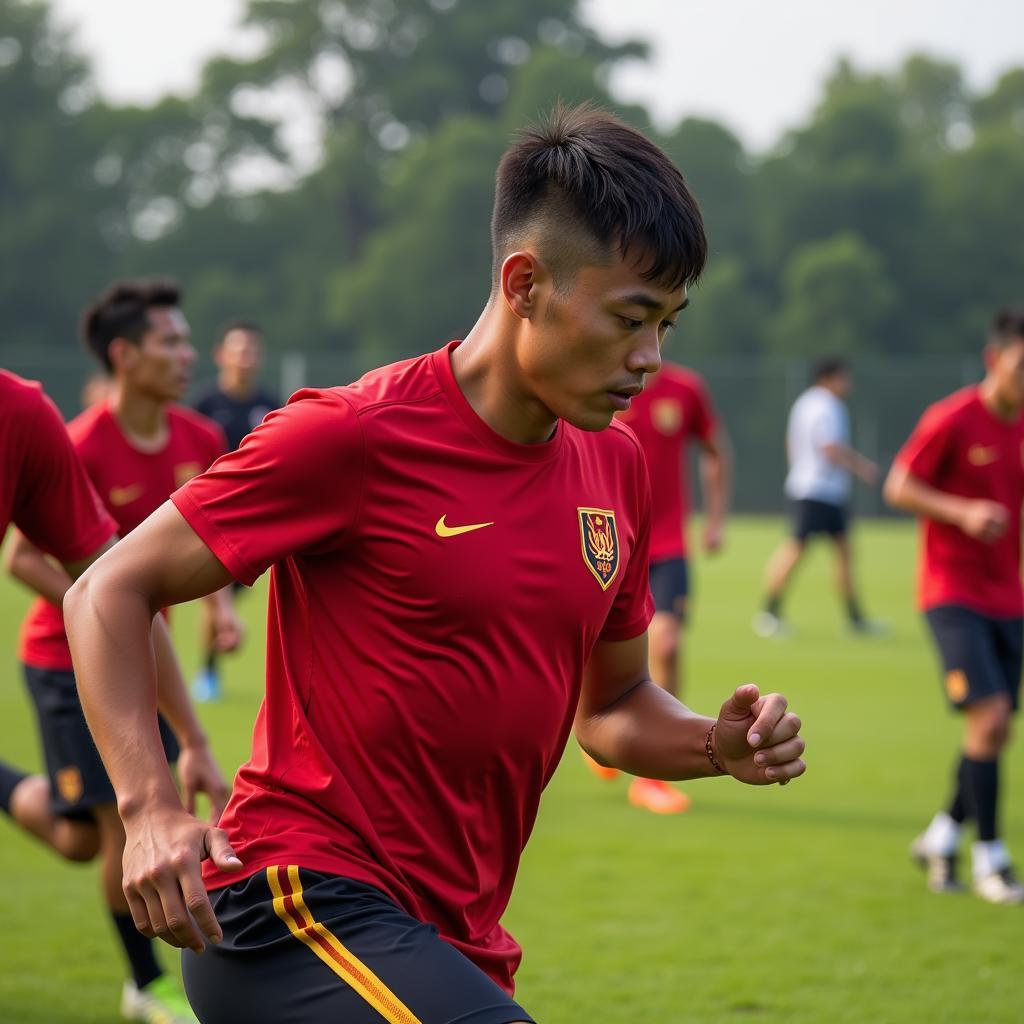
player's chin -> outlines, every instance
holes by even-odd
[[[579,429],[591,432],[599,432],[608,428],[614,417],[615,410],[608,407],[601,408],[598,403],[585,405],[581,404],[561,417]]]

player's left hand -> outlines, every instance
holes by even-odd
[[[205,793],[210,803],[210,822],[214,824],[218,821],[226,805],[230,792],[229,788],[214,759],[208,743],[182,747],[179,754],[177,769],[184,805],[189,814],[195,814],[196,794]]]
[[[723,705],[714,730],[713,749],[720,764],[735,778],[748,784],[757,785],[785,784],[805,772],[806,766],[801,756],[805,748],[804,740],[798,735],[802,722],[795,714],[787,711],[788,701],[780,693],[761,696],[757,685],[747,684],[739,687]]]
[[[703,542],[705,551],[710,554],[718,552],[722,548],[724,541],[724,530],[721,524],[716,522],[708,522],[705,526],[703,536]]]
[[[227,653],[237,650],[241,645],[244,638],[245,628],[232,604],[228,603],[216,609],[211,622],[211,630],[214,649],[220,653]]]

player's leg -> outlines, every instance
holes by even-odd
[[[215,643],[212,610],[207,601],[200,602],[200,647],[204,654],[204,663],[192,684],[192,696],[198,702],[209,702],[218,700],[221,695],[221,683],[218,665],[218,654]]]
[[[792,533],[774,551],[765,569],[765,589],[762,609],[754,616],[753,627],[757,635],[765,637],[778,635],[786,630],[782,617],[782,604],[793,573],[799,564],[805,552],[808,539],[815,530],[814,517],[816,502],[800,500],[791,503]]]
[[[211,895],[225,937],[200,955],[187,951],[181,957],[187,993],[204,1024],[277,1024],[285,1019],[292,1024],[383,1024],[532,1024],[529,1015],[464,955],[439,937],[435,927],[413,919],[374,887],[293,867],[274,867]]]
[[[885,625],[864,615],[855,584],[851,541],[847,513],[841,506],[834,506],[834,512],[831,512],[828,532],[833,542],[836,556],[836,582],[846,615],[849,628],[855,632],[867,635],[877,635],[887,631]]]
[[[682,557],[652,563],[650,567],[650,587],[656,610],[648,630],[648,647],[651,678],[658,686],[675,695],[679,695],[683,673],[682,656],[689,587],[688,563]],[[631,804],[661,814],[676,814],[687,810],[690,805],[689,798],[667,782],[660,780],[637,778],[630,784],[629,797]]]

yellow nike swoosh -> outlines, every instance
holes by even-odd
[[[114,486],[109,492],[109,496],[110,504],[116,507],[121,507],[137,500],[142,494],[143,490],[142,486],[137,484],[122,487]]]
[[[969,449],[968,456],[970,462],[976,466],[986,466],[998,460],[999,456],[998,450],[994,446],[990,447],[986,447],[981,445],[974,445]]]
[[[480,523],[454,527],[445,524],[446,515],[442,515],[435,525],[435,532],[440,537],[451,537],[470,532],[494,525],[493,522]]]

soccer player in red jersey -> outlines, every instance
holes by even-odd
[[[728,504],[730,460],[726,441],[704,380],[694,371],[665,362],[661,370],[648,381],[643,392],[632,401],[631,408],[617,415],[635,432],[645,455],[651,482],[650,584],[656,611],[648,629],[649,659],[652,680],[672,694],[677,694],[682,675],[682,637],[686,622],[690,575],[687,554],[686,528],[690,505],[686,458],[689,443],[699,444],[702,485],[706,514],[703,536],[705,551],[716,552],[723,542],[725,517]],[[663,780],[638,778],[630,784],[629,799],[635,805],[662,814],[681,813],[689,807],[689,798]],[[591,761],[598,774],[606,778],[616,773]]]
[[[500,924],[539,802],[572,730],[596,760],[644,776],[678,779],[727,774],[751,784],[784,783],[804,772],[799,723],[782,698],[745,684],[726,700],[717,719],[694,714],[650,680],[646,665],[650,489],[638,444],[626,427],[612,422],[660,366],[659,346],[705,261],[706,246],[700,214],[678,171],[648,139],[601,111],[558,109],[544,126],[525,132],[500,161],[493,220],[493,284],[487,305],[464,341],[370,373],[351,386],[298,393],[210,471],[190,482],[68,593],[66,617],[87,715],[116,787],[129,841],[124,882],[139,928],[183,947],[187,991],[204,1024],[326,1021],[509,1024],[531,1020],[511,996],[521,949]],[[256,722],[252,757],[240,771],[220,829],[194,820],[176,802],[153,721],[152,666],[144,628],[156,608],[215,590],[233,578],[248,582],[271,568],[266,697]]]
[[[1024,592],[1021,581],[1021,508],[1024,501],[1024,307],[1002,309],[993,319],[984,353],[986,374],[980,385],[967,387],[930,406],[897,456],[884,488],[888,502],[922,517],[922,538],[918,598],[943,662],[946,695],[953,708],[964,713],[964,738],[956,767],[953,797],[946,811],[939,812],[911,847],[914,857],[927,869],[929,886],[936,891],[957,890],[956,855],[964,823],[971,818],[978,832],[972,848],[973,889],[981,898],[997,904],[1024,904],[1024,886],[1016,879],[1008,850],[999,836],[999,763],[1018,704],[1024,646]]]
[[[214,423],[174,403],[186,388],[195,355],[180,308],[180,290],[170,282],[144,281],[115,283],[84,313],[83,339],[112,377],[110,396],[85,411],[66,428],[81,463],[122,536],[130,532],[184,482],[209,467],[225,448],[224,435]],[[78,837],[77,843],[51,845],[69,859],[93,859],[99,847],[104,896],[128,960],[132,978],[125,986],[121,1009],[128,1019],[194,1020],[178,987],[162,973],[151,942],[135,930],[120,883],[124,836],[110,782],[92,742],[80,707],[60,605],[72,578],[22,536],[10,546],[6,554],[7,569],[40,594],[22,626],[20,657],[39,723],[50,779],[37,776],[18,793],[19,820],[37,834],[42,830],[31,823],[55,821]],[[178,726],[174,732],[161,720],[161,731],[169,759],[177,761],[182,740],[180,773],[191,780],[198,764],[203,788],[222,806],[228,790],[212,760],[207,741],[175,677],[171,711]],[[237,642],[238,630],[228,595],[215,594],[221,637],[227,646]],[[174,658],[167,647],[161,658]],[[176,661],[167,671],[178,673]]]

